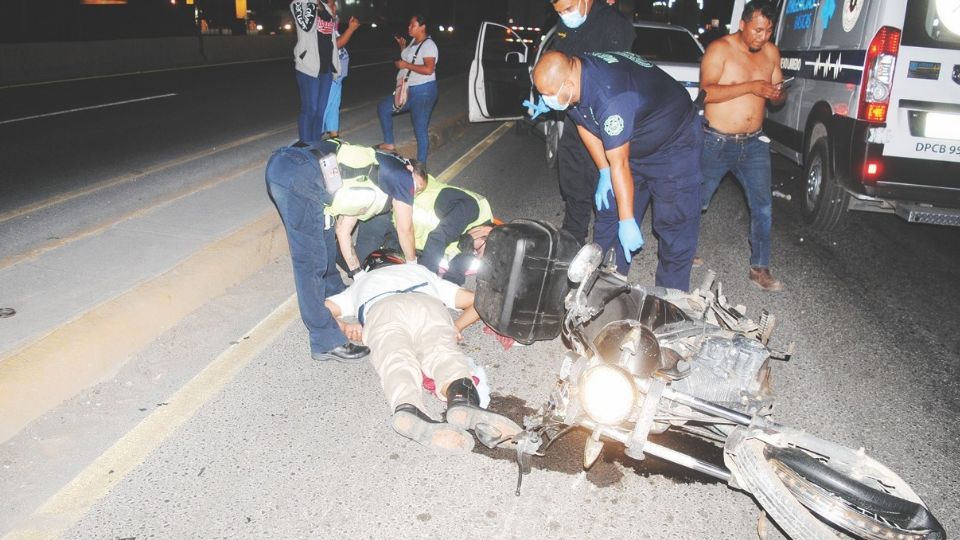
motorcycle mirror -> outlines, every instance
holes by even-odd
[[[582,247],[569,265],[567,275],[569,280],[574,283],[579,283],[583,280],[601,264],[603,252],[599,246],[593,242]]]

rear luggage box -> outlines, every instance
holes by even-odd
[[[482,320],[497,332],[524,344],[556,338],[561,331],[564,315],[564,299],[569,289],[567,269],[580,247],[571,235],[546,222],[529,220],[516,220],[494,228],[487,238],[483,263],[477,277],[475,306]]]

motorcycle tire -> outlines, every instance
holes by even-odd
[[[740,487],[750,492],[773,519],[792,538],[817,538],[836,537],[836,532],[828,524],[857,537],[869,539],[894,538],[917,538],[939,540],[945,538],[945,531],[919,498],[897,475],[865,454],[823,441],[811,453],[790,444],[770,444],[758,438],[749,438],[742,431],[729,439],[725,458]],[[804,434],[805,443],[813,438]]]

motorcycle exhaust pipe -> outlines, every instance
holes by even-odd
[[[643,445],[643,452],[687,468],[707,475],[728,483],[731,477],[729,470],[695,458],[648,440]],[[630,434],[606,429],[590,419],[583,419],[579,424],[593,431],[600,430],[600,434],[623,444],[628,445],[630,438]]]

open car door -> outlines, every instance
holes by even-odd
[[[521,119],[526,111],[522,105],[523,101],[530,98],[531,83],[528,61],[529,47],[515,31],[506,26],[491,22],[484,22],[481,26],[469,74],[468,87],[469,118],[471,122],[496,121]]]

